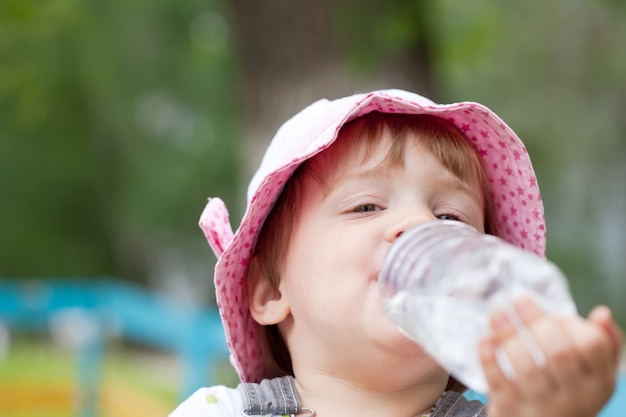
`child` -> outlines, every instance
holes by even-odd
[[[520,247],[545,256],[545,230],[543,208],[532,165],[525,148],[515,133],[490,110],[476,103],[438,105],[418,95],[396,89],[315,102],[283,125],[273,140],[248,190],[248,208],[234,236],[222,200],[210,199],[199,223],[219,259],[214,273],[217,297],[233,361],[243,383],[236,389],[219,386],[200,389],[171,413],[173,417],[264,415],[437,417],[487,416],[486,406],[460,396],[465,388],[414,343],[402,335],[384,313],[376,280],[386,251],[397,237],[412,226],[441,218],[465,222],[486,233],[494,234]],[[622,335],[606,307],[597,307],[588,318],[548,316],[529,300],[518,300],[515,307],[548,359],[546,367],[537,367],[503,315],[492,316],[492,335],[480,344],[481,360],[490,389],[489,413],[490,417],[595,416],[613,393]],[[499,346],[510,356],[517,378],[509,381],[498,367],[493,351]]]

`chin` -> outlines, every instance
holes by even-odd
[[[396,350],[400,350],[413,353],[414,354],[420,354],[425,355],[425,354],[419,345],[399,330],[388,318],[385,323],[380,326],[376,330],[376,334],[375,336],[391,349]]]

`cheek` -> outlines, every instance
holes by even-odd
[[[382,251],[378,241],[358,230],[326,224],[303,215],[291,242],[286,255],[283,279],[288,280],[293,300],[291,304],[305,303],[318,310],[328,309],[336,314],[354,314],[356,309],[363,308],[363,300],[369,296],[370,286],[377,276],[382,258]]]

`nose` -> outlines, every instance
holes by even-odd
[[[422,210],[417,210],[398,216],[389,226],[386,233],[386,240],[391,243],[397,239],[406,231],[414,227],[427,222],[436,220],[436,218],[430,211]]]

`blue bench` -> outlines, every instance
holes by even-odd
[[[185,378],[180,397],[185,398],[199,387],[211,385],[210,370],[215,361],[229,356],[220,319],[215,309],[197,308],[182,305],[165,296],[151,293],[135,285],[110,279],[92,280],[87,281],[65,280],[0,280],[0,320],[13,327],[41,331],[49,331],[50,327],[69,320],[72,326],[80,325],[83,339],[80,351],[79,368],[81,383],[85,388],[97,384],[105,334],[112,332],[123,338],[173,352],[183,360]],[[621,374],[616,392],[598,417],[626,417],[626,375]],[[470,391],[465,396],[485,401],[485,397]]]
[[[69,280],[41,280],[0,280],[0,320],[12,327],[26,330],[45,331],[64,326],[69,329],[79,327],[76,336],[81,351],[81,374],[85,384],[90,384],[89,379],[97,380],[105,336],[112,333],[121,338],[174,353],[181,358],[184,368],[184,379],[180,397],[184,398],[200,387],[211,384],[210,370],[215,361],[229,357],[221,322],[216,309],[185,306],[164,295],[152,293],[136,285],[111,279]]]

